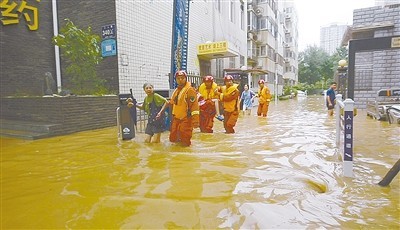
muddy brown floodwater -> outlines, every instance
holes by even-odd
[[[252,115],[239,118],[235,135],[224,134],[222,123],[216,120],[213,134],[194,133],[192,147],[185,148],[169,144],[167,132],[162,134],[162,144],[144,144],[144,133],[140,133],[131,141],[118,140],[116,127],[33,141],[1,138],[1,228],[6,229],[22,228],[49,229],[177,229],[299,229],[400,229],[400,180],[398,175],[387,188],[376,185],[400,157],[400,126],[367,118],[365,111],[359,111],[354,121],[354,178],[343,178],[340,153],[335,144],[335,118],[328,117],[322,96],[310,96],[306,98],[281,101],[270,106],[269,118],[265,119],[254,116],[255,108]]]

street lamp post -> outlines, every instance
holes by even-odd
[[[342,94],[343,96],[343,98],[347,98],[347,92],[346,94],[347,88],[347,61],[343,59],[338,62],[338,69],[337,67],[338,74],[338,93]]]

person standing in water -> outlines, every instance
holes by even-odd
[[[259,90],[257,95],[255,96],[259,98],[259,103],[257,111],[257,114],[258,116],[267,117],[268,110],[272,95],[271,97],[271,94],[269,89],[266,85],[265,87],[265,81],[262,79],[261,78],[258,82],[259,86]]]
[[[163,106],[157,117],[161,115],[165,110],[168,106],[172,106],[172,123],[171,123],[169,140],[174,143],[179,143],[183,146],[190,146],[192,137],[193,129],[199,127],[199,107],[196,90],[192,87],[190,82],[187,81],[187,74],[184,70],[179,70],[175,75],[176,81],[178,85],[173,93],[170,101]]]
[[[233,77],[230,75],[225,75],[224,80],[225,86],[221,87],[220,97],[220,101],[223,102],[224,114],[224,127],[227,134],[235,133],[234,126],[235,128],[239,114],[239,100],[240,92],[238,88],[238,84],[234,84],[233,81]]]
[[[145,131],[146,137],[145,142],[148,143],[152,142],[155,143],[160,143],[161,133],[165,131],[166,126],[165,121],[165,114],[161,113],[157,116],[163,106],[168,103],[167,99],[160,95],[154,92],[154,86],[146,82],[143,86],[144,91],[147,95],[144,100],[144,101],[141,105],[137,104],[136,107],[140,109],[145,111],[148,116],[148,122]],[[153,137],[153,142],[152,140]]]
[[[247,84],[244,85],[244,90],[241,95],[241,99],[243,106],[243,115],[248,114],[246,115],[250,115],[251,113],[251,109],[253,105],[253,101],[255,96],[255,94],[253,91],[249,90],[249,85]]]
[[[203,83],[199,86],[199,90],[198,90],[200,95],[199,99],[200,113],[200,128],[201,132],[206,133],[213,133],[214,118],[217,113],[216,105],[217,106],[216,102],[218,98],[218,95],[216,95],[215,91],[218,87],[214,80],[213,76],[208,75],[203,78]]]
[[[336,101],[335,100],[336,95],[335,91],[337,86],[337,84],[336,82],[332,82],[329,89],[327,90],[326,95],[326,105],[328,109],[328,114],[329,116],[333,116],[335,104]]]

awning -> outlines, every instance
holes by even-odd
[[[249,73],[254,74],[268,74],[268,71],[260,69],[247,69],[249,70],[245,70],[243,71]]]
[[[268,71],[267,70],[257,69],[244,69],[246,70],[238,69],[224,69],[224,72],[230,73],[235,72],[239,72],[255,74],[261,75],[268,74]]]
[[[226,41],[218,41],[220,42],[205,43],[197,45],[197,54],[200,59],[210,60],[211,59],[219,58],[234,57],[238,56],[239,55],[228,47],[228,42]]]

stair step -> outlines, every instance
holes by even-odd
[[[51,124],[40,122],[30,122],[26,121],[14,120],[0,119],[0,128],[3,129],[13,130],[28,131],[36,132],[41,133],[47,133],[52,130],[56,129],[62,125],[58,124]]]
[[[33,140],[50,137],[52,135],[49,133],[41,133],[29,131],[17,130],[0,129],[0,136],[5,137],[15,138],[24,139]]]
[[[42,122],[35,122],[15,120],[4,119],[0,119],[0,135],[2,136],[16,138],[35,140],[35,139],[46,138],[54,135],[58,131],[63,127],[59,124],[50,124]]]

